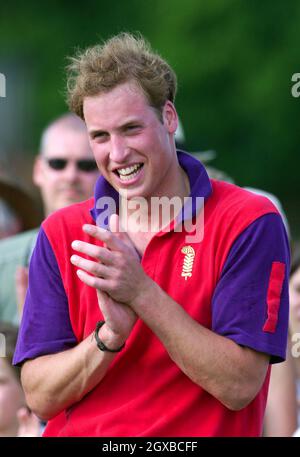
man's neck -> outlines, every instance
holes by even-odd
[[[178,166],[177,174],[174,178],[173,183],[173,187],[165,191],[164,195],[160,195],[143,198],[138,197],[128,200],[121,197],[120,208],[120,219],[122,227],[128,232],[133,233],[144,233],[146,238],[149,238],[150,234],[154,235],[168,225],[174,220],[184,204],[184,198],[189,196],[190,192],[190,186],[188,177],[182,168]]]

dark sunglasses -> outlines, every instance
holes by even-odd
[[[97,165],[95,161],[91,159],[80,159],[76,161],[77,170],[85,172],[92,172],[96,170],[97,170]],[[59,170],[64,170],[67,165],[69,161],[70,160],[64,159],[56,158],[52,158],[50,159],[46,159],[46,161],[51,169],[61,171]]]

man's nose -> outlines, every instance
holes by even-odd
[[[124,162],[129,152],[129,148],[127,147],[125,139],[120,136],[111,136],[110,147],[110,160],[120,163]]]
[[[64,171],[64,177],[70,181],[75,181],[78,177],[80,172],[75,161],[69,161]]]

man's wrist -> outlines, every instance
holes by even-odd
[[[139,285],[139,292],[132,300],[128,305],[138,316],[140,316],[144,306],[149,306],[150,301],[151,303],[151,298],[156,284],[149,276],[145,274],[145,277],[143,283]]]
[[[125,344],[124,338],[120,335],[118,335],[111,331],[104,321],[99,321],[96,326],[95,333],[94,335],[98,348],[103,351],[114,352],[120,352],[124,348]]]

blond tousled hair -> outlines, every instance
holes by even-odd
[[[74,112],[84,120],[83,107],[84,97],[97,95],[109,91],[120,84],[133,81],[141,88],[149,103],[157,112],[161,120],[162,110],[167,100],[174,102],[177,85],[176,76],[170,65],[156,53],[152,51],[150,46],[143,37],[123,32],[111,38],[102,45],[96,45],[78,53],[75,57],[69,57],[70,63],[67,68],[67,99],[70,110]]]

